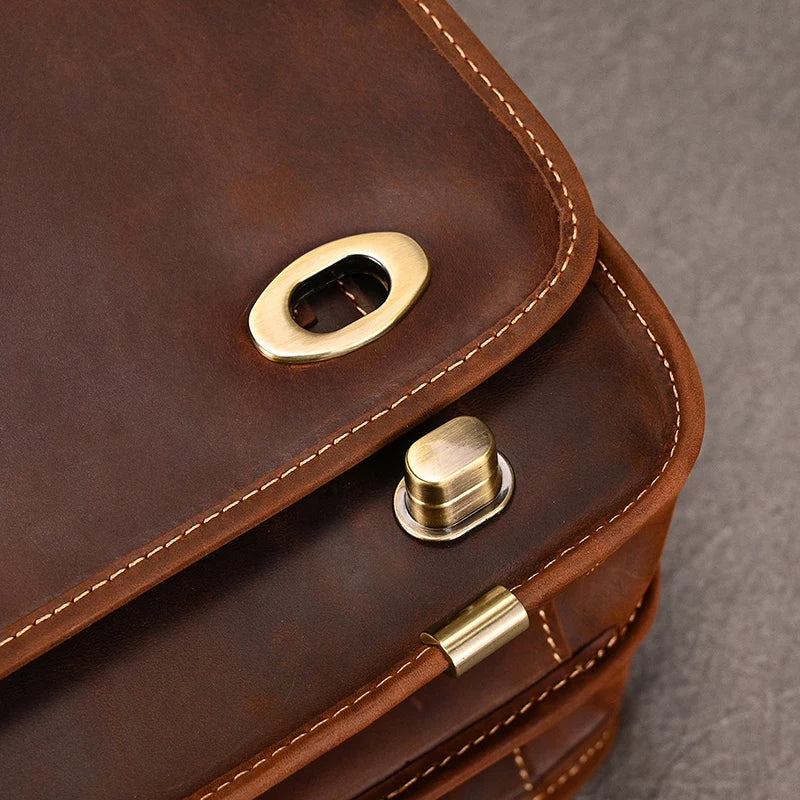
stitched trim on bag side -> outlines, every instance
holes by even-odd
[[[560,775],[542,791],[531,796],[530,800],[541,800],[552,795],[555,791],[576,775],[595,754],[603,748],[611,737],[611,729],[606,729],[601,735],[599,739],[585,751],[573,762],[571,766]]]
[[[472,747],[481,743],[525,713],[552,693],[562,688],[572,679],[592,669],[616,644],[623,639],[642,606],[644,600],[640,600],[624,625],[584,663],[575,667],[569,674],[527,702],[518,710],[484,734],[432,767],[427,769],[387,796],[384,800],[391,800],[420,779],[430,774],[436,769],[444,766],[453,758],[461,755]],[[385,677],[369,690],[366,691],[352,702],[341,706],[335,711],[269,754],[238,772],[228,779],[201,796],[198,800],[209,800],[236,781],[258,769],[268,762],[270,758],[287,749],[321,726],[355,705],[423,655],[430,647],[424,647],[416,656],[405,663],[399,669]]]
[[[369,313],[360,305],[356,296],[350,291],[346,287],[342,279],[338,279],[337,283],[341,291],[352,303],[361,316],[365,316]]]
[[[541,620],[541,626],[545,636],[547,643],[551,650],[554,659],[558,664],[562,663],[563,659],[559,653],[558,648],[553,637],[553,632],[551,628],[544,608],[540,608],[538,613]]]
[[[501,722],[497,723],[476,738],[416,775],[388,794],[382,800],[393,800],[420,780],[425,778],[444,767],[454,759],[459,758],[471,749],[482,744],[503,729],[528,712],[552,693],[559,690],[576,677],[590,670],[617,644],[623,639],[642,606],[644,600],[640,600],[626,622],[608,641],[605,645],[600,647],[590,659],[575,668],[563,678],[534,697],[530,698],[520,707]]]
[[[530,774],[527,763],[520,748],[515,748],[513,752],[513,759],[521,780],[524,792],[530,793],[529,800],[542,800],[551,795],[578,773],[593,756],[606,745],[611,736],[611,729],[609,728],[603,731],[599,739],[572,762],[571,766],[540,792],[533,793],[536,789],[530,779]]]
[[[463,365],[519,322],[552,290],[569,266],[578,236],[578,220],[570,194],[558,171],[535,136],[486,74],[479,69],[475,63],[425,4],[418,1],[417,5],[431,20],[436,28],[483,82],[508,114],[534,145],[560,189],[568,208],[571,231],[567,237],[568,244],[562,262],[553,275],[535,295],[531,296],[507,322],[465,354],[385,407],[321,446],[265,483],[212,513],[162,544],[135,558],[106,577],[0,641],[1,648],[122,576],[138,565],[168,549],[235,507],[268,489],[322,455],[345,439],[386,415],[411,397]]]
[[[601,259],[597,257],[596,261],[607,278],[625,301],[627,306],[643,327],[655,350],[666,372],[674,399],[675,415],[674,429],[671,446],[668,455],[655,476],[641,491],[615,514],[572,545],[562,550],[542,567],[527,577],[510,590],[514,592],[552,566],[559,560],[589,540],[592,536],[610,525],[629,511],[635,504],[641,500],[660,479],[673,459],[679,441],[681,422],[681,405],[675,377],[671,365],[658,341],[647,322],[631,299]]]
[[[517,770],[524,791],[529,792],[533,791],[534,786],[531,782],[531,775],[528,765],[521,748],[518,747],[513,750],[513,760]]]

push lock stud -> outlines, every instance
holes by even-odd
[[[424,436],[411,445],[405,455],[405,477],[400,482],[395,493],[394,503],[396,518],[405,531],[416,538],[431,541],[453,541],[500,512],[509,502],[514,486],[513,472],[506,458],[497,452],[494,436],[488,426],[475,417],[463,416],[451,420]]]

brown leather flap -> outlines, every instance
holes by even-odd
[[[0,674],[7,673],[316,488],[489,376],[537,339],[567,309],[589,276],[596,249],[596,222],[582,181],[556,136],[454,14],[431,4],[402,0],[252,4],[227,0],[178,6],[162,0],[13,6],[2,9],[0,67],[5,111],[0,116],[5,165],[0,190],[0,246],[3,282],[0,419],[4,433],[0,510]],[[375,343],[338,359],[305,367],[277,364],[260,357],[247,334],[247,311],[268,282],[295,257],[324,242],[357,232],[399,230],[420,242],[433,266],[430,286],[405,320]]]

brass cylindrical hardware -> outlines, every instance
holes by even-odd
[[[450,670],[453,675],[459,676],[524,631],[529,627],[529,618],[524,607],[515,595],[502,586],[497,586],[466,607],[443,627],[433,633],[423,633],[420,637],[423,643],[440,647],[450,664]]]
[[[413,536],[426,540],[447,541],[457,538],[502,510],[509,501],[514,486],[513,473],[506,459],[497,452],[494,436],[488,426],[475,417],[463,416],[453,419],[419,439],[408,449],[405,459],[405,476],[395,494],[395,513],[402,527]]]
[[[500,488],[501,479],[494,436],[488,426],[476,418],[463,416],[451,420],[412,444],[405,456],[407,504],[410,513],[419,523],[432,528],[450,527],[493,500]]]

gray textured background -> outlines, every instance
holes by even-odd
[[[681,498],[665,553],[663,603],[654,629],[636,659],[620,737],[611,758],[580,796],[587,799],[800,798],[800,537],[798,510],[800,383],[800,283],[797,264],[800,239],[800,2],[642,2],[525,0],[452,0],[453,4],[550,122],[578,163],[600,216],[636,259],[666,301],[694,351],[705,385],[708,414],[705,448]]]

